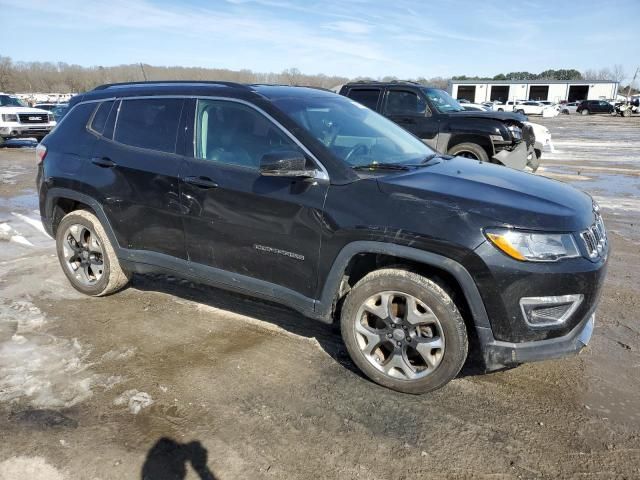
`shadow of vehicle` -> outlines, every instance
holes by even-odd
[[[190,464],[201,480],[214,480],[217,478],[207,466],[208,458],[208,453],[201,443],[197,441],[190,442],[186,444],[182,444],[171,439],[164,437],[157,441],[154,446],[150,449],[143,465],[141,475],[141,480],[182,480],[186,478],[188,464]]]
[[[180,298],[253,318],[276,325],[290,332],[300,336],[316,339],[322,349],[340,365],[359,376],[370,381],[351,360],[342,340],[338,321],[328,325],[306,317],[299,313],[281,305],[183,279],[169,275],[157,274],[135,274],[132,280],[131,286],[141,291],[153,291],[170,294]],[[466,363],[458,377],[465,377],[485,374],[478,354],[471,351]],[[473,346],[475,335],[471,334],[470,341]]]

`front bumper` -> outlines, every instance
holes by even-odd
[[[54,121],[46,124],[33,124],[27,125],[15,123],[0,125],[0,137],[7,139],[12,138],[30,138],[36,136],[44,136],[52,131],[56,124]]]
[[[513,150],[502,150],[496,153],[493,158],[508,167],[519,170],[523,170],[527,164],[529,153],[528,148],[525,142],[521,141]]]
[[[517,343],[507,342],[495,340],[489,331],[484,333],[479,332],[483,358],[486,371],[498,370],[523,363],[559,358],[578,354],[589,342],[593,332],[595,321],[595,314],[591,312],[565,336],[536,341]]]

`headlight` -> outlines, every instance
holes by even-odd
[[[55,119],[53,114],[48,114],[48,122],[52,123]]]
[[[487,237],[496,247],[509,256],[517,260],[526,261],[548,262],[555,261],[565,258],[570,258],[579,257],[580,253],[571,234],[536,233],[519,231],[508,229],[488,229],[484,232]]]
[[[522,129],[516,125],[509,125],[508,128],[515,140],[521,140],[522,138]]]
[[[5,122],[18,122],[18,118],[17,114],[2,114],[2,120]]]

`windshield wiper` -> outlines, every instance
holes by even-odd
[[[358,165],[351,167],[355,170],[383,170],[381,169],[390,170],[396,170],[400,171],[409,170],[410,168],[409,166],[401,164],[387,163],[372,163],[370,164],[362,165]]]

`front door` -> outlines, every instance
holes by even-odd
[[[251,106],[236,101],[199,99],[192,107],[195,117],[195,131],[193,137],[193,156],[186,161],[182,176],[182,198],[186,213],[184,219],[188,255],[190,261],[278,285],[311,298],[315,290],[324,203],[329,181],[323,180],[261,176],[259,169],[260,158],[265,154],[280,151],[300,150],[299,146],[272,120]]]
[[[384,115],[415,135],[432,148],[436,149],[439,129],[439,122],[432,114],[427,104],[426,99],[414,91],[400,88],[392,88],[387,91],[384,106]]]

